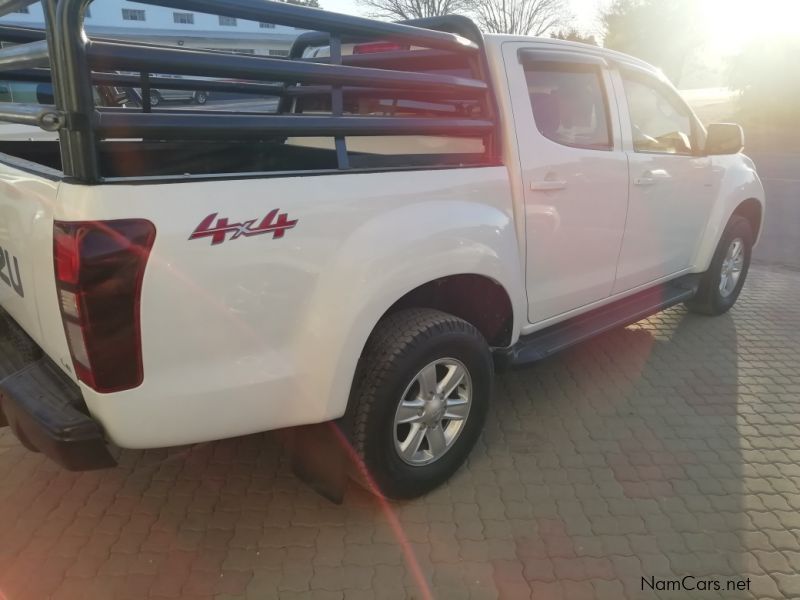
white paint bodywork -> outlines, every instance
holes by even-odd
[[[357,360],[374,325],[392,304],[419,285],[453,274],[479,274],[504,287],[514,308],[512,338],[581,313],[682,273],[705,271],[729,216],[743,200],[754,198],[763,204],[763,191],[751,162],[742,155],[691,159],[707,165],[709,175],[695,206],[685,197],[670,205],[668,197],[629,198],[627,158],[632,138],[624,104],[619,102],[613,71],[607,74],[616,148],[610,154],[563,148],[541,137],[533,124],[515,53],[517,48],[532,46],[598,53],[616,60],[634,60],[598,49],[557,41],[487,35],[487,53],[500,112],[504,166],[375,173],[360,173],[78,187],[0,162],[0,245],[19,258],[27,296],[22,300],[0,285],[0,303],[59,365],[74,378],[57,303],[53,272],[52,220],[150,219],[158,230],[142,286],[141,321],[145,380],[138,388],[113,394],[100,394],[80,383],[88,407],[117,445],[136,449],[204,441],[337,418],[344,413]],[[268,235],[240,237],[212,247],[209,238],[187,239],[202,219],[213,212],[234,222],[259,219],[277,207],[299,222],[281,240]],[[644,275],[636,253],[625,257],[624,240],[646,239],[656,232],[668,242],[669,272]],[[530,193],[530,180],[545,176],[552,169],[577,183],[566,192]]]

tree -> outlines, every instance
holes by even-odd
[[[569,28],[550,33],[551,38],[564,40],[584,43],[596,46],[600,45],[599,43],[593,34],[585,34],[574,28]]]
[[[470,4],[471,0],[359,0],[360,4],[366,8],[370,16],[394,20],[407,20],[467,12]]]
[[[608,9],[601,14],[601,21],[605,36],[604,43],[605,47],[627,53],[649,62],[662,69],[667,76],[678,84],[687,58],[701,42],[700,32],[695,25],[699,20],[695,14],[697,3],[691,0],[615,0]]]
[[[483,31],[493,33],[503,33],[521,35],[542,35],[552,28],[564,25],[569,15],[565,0],[471,0],[471,12],[477,24]]]
[[[727,74],[729,87],[739,92],[738,102],[741,118],[750,125],[758,128],[782,126],[790,137],[796,137],[797,124],[800,123],[800,71],[796,65],[797,56],[800,55],[800,38],[787,36],[783,37],[779,36],[769,39],[756,39],[749,43],[736,55],[729,59]]]

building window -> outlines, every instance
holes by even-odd
[[[235,18],[224,16],[219,16],[219,25],[224,26],[237,26],[237,19]]]
[[[259,25],[260,28],[269,29],[273,29],[276,27],[275,24],[271,23],[260,22]]]
[[[128,9],[122,8],[122,14],[123,20],[132,21],[145,21],[145,10],[135,9]]]
[[[270,57],[271,56],[287,57],[289,56],[289,52],[288,50],[280,49],[269,49],[268,53]]]
[[[194,25],[194,13],[173,12],[174,23],[179,24],[185,24]]]

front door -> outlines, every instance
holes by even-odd
[[[526,233],[526,279],[530,322],[540,322],[606,298],[611,294],[625,223],[628,195],[628,165],[621,144],[616,104],[606,63],[602,57],[589,54],[507,43],[503,50],[508,71],[524,194]]]
[[[620,74],[625,97],[621,102],[627,103],[630,122],[625,129],[630,131],[630,204],[614,293],[622,292],[682,272],[690,267],[710,212],[713,199],[709,158],[701,156],[697,150],[703,135],[701,127],[680,97],[665,83],[646,73],[632,70],[622,70]]]

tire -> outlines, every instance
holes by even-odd
[[[753,233],[749,220],[735,214],[728,223],[722,235],[709,268],[702,277],[696,296],[685,304],[691,312],[708,315],[720,315],[730,310],[737,300],[746,279],[750,264],[753,241]],[[735,253],[735,245],[738,241],[741,245],[741,262],[732,259],[728,251]],[[731,278],[738,267],[738,276],[735,281]],[[734,270],[729,270],[732,265]]]
[[[205,92],[195,92],[193,99],[194,103],[201,105],[206,105],[208,98],[208,94]]]
[[[485,338],[470,324],[454,316],[431,309],[408,309],[391,314],[380,321],[368,340],[361,358],[351,394],[346,422],[350,422],[350,435],[355,449],[363,461],[361,476],[372,490],[392,499],[408,499],[422,495],[443,483],[463,464],[481,433],[490,401],[494,374],[492,359]],[[446,397],[425,394],[422,386],[433,389],[427,375],[436,374],[436,384],[460,382]],[[426,428],[418,451],[412,447],[421,434],[412,435],[413,431]],[[396,420],[415,413],[416,422],[397,424]],[[407,442],[405,459],[402,455],[402,442]],[[436,386],[440,392],[446,388]]]
[[[163,100],[159,92],[151,90],[150,95],[150,101],[151,107],[155,107],[160,105],[163,101]]]

